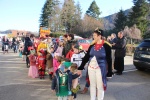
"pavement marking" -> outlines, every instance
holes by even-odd
[[[137,71],[137,69],[132,69],[123,71],[124,72],[127,73],[125,72],[130,72]]]

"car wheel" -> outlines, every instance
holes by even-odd
[[[144,71],[145,69],[138,66],[134,66],[137,67],[135,68],[141,71]]]

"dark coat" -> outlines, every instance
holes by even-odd
[[[124,36],[123,38],[119,39],[121,38],[118,38],[116,43],[115,46],[116,51],[115,52],[115,57],[125,57],[126,53],[126,48],[127,40]]]
[[[78,42],[74,40],[70,40],[69,42],[68,40],[64,47],[62,53],[62,54],[65,58],[67,54],[72,48],[72,45],[73,43],[77,43]]]
[[[25,40],[24,48],[23,53],[25,55],[29,55],[30,54],[30,50],[29,52],[28,47],[33,46],[33,44],[29,37],[26,37]]]
[[[111,40],[110,43],[112,44],[117,42],[117,38],[115,38]],[[115,49],[115,46],[112,46],[112,49]]]

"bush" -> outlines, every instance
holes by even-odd
[[[136,45],[131,44],[127,44],[126,48],[126,52],[128,55],[132,55],[134,53],[136,46]]]

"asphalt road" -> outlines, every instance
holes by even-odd
[[[0,52],[0,100],[57,100],[57,98],[54,93],[50,90],[51,83],[48,78],[48,76],[47,75],[45,80],[34,79],[30,78],[27,76],[28,72],[28,68],[26,68],[25,62],[21,60],[22,59],[18,57],[18,54],[11,53],[7,54],[2,54],[2,52]],[[115,75],[113,78],[108,80],[108,87],[106,93],[105,91],[105,96],[104,100],[150,100],[150,72],[149,70],[145,71],[140,71],[136,70],[132,63],[133,61],[131,56],[127,56],[126,58],[125,56],[125,70],[123,74],[124,75],[119,76]],[[80,91],[78,94],[78,100],[90,100],[90,96],[89,92],[86,94],[80,94]],[[84,88],[85,80],[85,71],[83,71],[84,75],[81,79],[81,86],[82,90]]]

